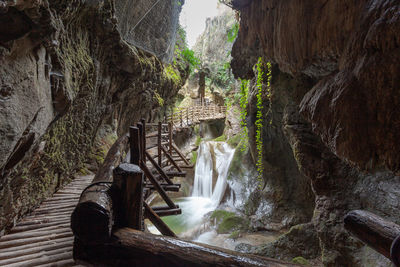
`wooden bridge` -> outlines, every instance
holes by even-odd
[[[147,123],[143,120],[130,129],[128,134],[118,139],[110,149],[102,166],[93,178],[89,176],[77,179],[44,202],[39,208],[19,222],[9,234],[0,238],[0,266],[77,266],[83,264],[110,266],[281,266],[294,266],[293,264],[285,263],[276,260],[253,256],[177,239],[175,234],[159,217],[180,214],[181,210],[168,195],[168,191],[180,191],[180,184],[174,183],[174,177],[185,177],[187,169],[193,167],[173,142],[173,124],[184,127],[180,122],[185,118],[186,126],[204,119],[217,118],[223,110],[212,107],[204,108],[209,115],[200,116],[192,109],[177,114],[190,114],[185,117],[180,115],[176,117],[172,116],[170,123]],[[164,236],[157,236],[145,233],[144,220],[148,218]],[[148,200],[152,192],[157,192],[166,204],[159,206],[151,206]],[[175,124],[178,117],[180,124]]]
[[[226,114],[226,106],[220,106],[212,104],[207,105],[196,105],[188,107],[180,108],[174,111],[171,115],[167,116],[166,121],[171,122],[174,129],[180,127],[180,128],[185,127],[192,126],[192,125],[200,123],[201,121],[218,119],[225,118]]]

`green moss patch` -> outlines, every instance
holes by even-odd
[[[195,146],[199,146],[202,140],[203,139],[199,136],[197,136],[197,138],[195,142]]]
[[[210,218],[215,220],[217,225],[217,233],[220,234],[227,234],[231,233],[235,236],[239,236],[239,232],[242,230],[247,230],[248,228],[248,221],[244,218],[237,215],[233,212],[230,212],[222,210],[215,210],[211,216],[212,217]],[[238,233],[234,233],[232,232],[239,231]]]
[[[292,261],[293,263],[307,266],[311,266],[310,265],[309,261],[302,257],[296,257],[292,259]]]
[[[226,140],[226,136],[224,135],[222,135],[218,137],[213,140],[214,141],[221,142],[225,142]]]
[[[197,151],[192,151],[192,155],[191,160],[190,160],[192,164],[195,164],[196,163],[198,154]]]

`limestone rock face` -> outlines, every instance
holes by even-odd
[[[85,164],[93,155],[93,148],[98,132],[104,125],[108,125],[120,135],[126,132],[128,126],[143,117],[148,118],[161,108],[155,94],[164,99],[166,107],[170,104],[180,85],[165,76],[162,63],[152,55],[128,44],[119,31],[114,1],[56,1],[0,1],[0,171],[0,231],[13,225],[16,219],[38,205],[41,200],[73,177],[76,172],[84,169]],[[181,69],[182,82],[184,82],[186,73]]]
[[[323,263],[327,266],[365,266],[366,262],[375,266],[391,266],[376,253],[366,249],[343,228],[343,215],[351,209],[367,209],[400,224],[400,218],[394,208],[398,203],[396,199],[400,191],[398,180],[400,159],[398,153],[400,136],[398,107],[400,96],[399,86],[400,60],[400,4],[396,1],[375,0],[351,1],[280,1],[276,0],[246,1],[230,1],[241,14],[241,23],[238,38],[234,44],[232,65],[234,74],[243,78],[253,78],[252,67],[260,56],[271,62],[295,80],[306,79],[307,84],[285,83],[276,80],[272,87],[272,106],[281,103],[281,87],[285,91],[282,118],[275,127],[282,129],[301,173],[310,180],[315,198],[315,208],[312,219],[320,244]],[[269,148],[265,153],[270,155]]]

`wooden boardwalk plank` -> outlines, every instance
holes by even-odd
[[[70,228],[70,220],[71,214],[79,199],[81,192],[93,181],[93,176],[84,176],[76,179],[47,199],[36,209],[19,221],[14,228],[10,230],[9,234],[0,237],[0,266],[65,266],[79,266],[73,259],[72,254],[74,237]]]

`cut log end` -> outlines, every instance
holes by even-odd
[[[111,227],[112,225],[110,221],[112,217],[109,211],[105,209],[101,206],[96,203],[92,202],[85,202],[78,205],[74,211],[71,216],[71,228],[75,236],[84,242],[89,243],[99,243],[108,241],[111,235]]]

